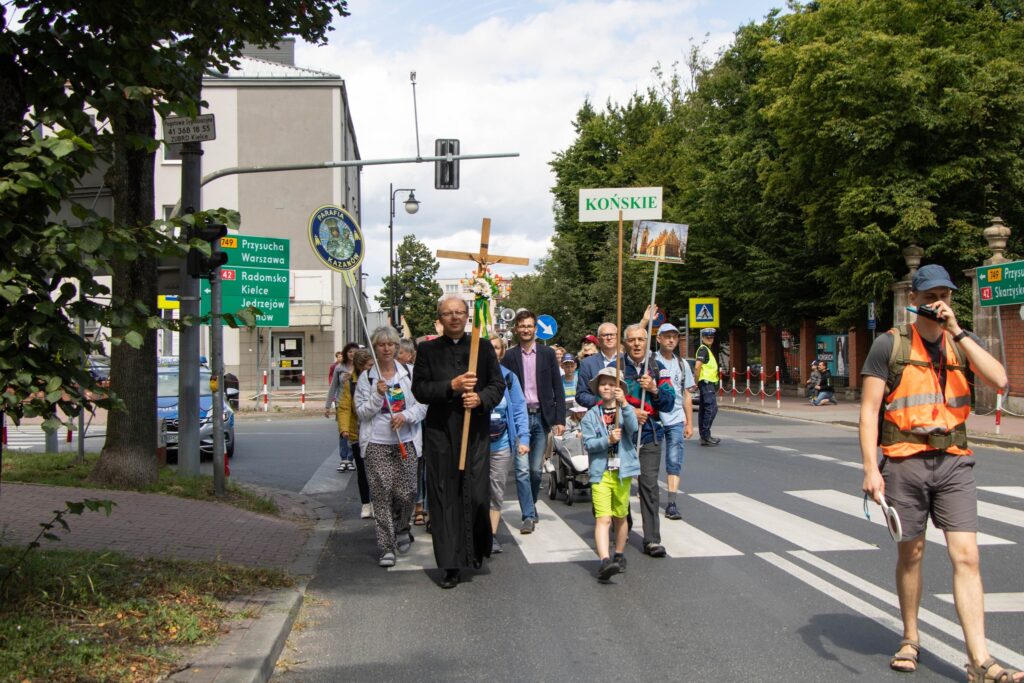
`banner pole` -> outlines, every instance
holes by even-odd
[[[648,311],[650,314],[648,321],[647,331],[648,347],[645,357],[643,367],[642,376],[647,374],[649,360],[652,352],[650,348],[651,333],[653,329],[654,310],[656,296],[658,277],[659,263],[656,259],[654,266],[651,295],[651,302]],[[641,387],[640,402],[640,408],[642,411],[646,392]],[[639,451],[642,430],[638,430],[636,447]]]
[[[381,369],[374,349],[368,324],[359,302],[359,292],[355,290],[353,300],[356,306],[358,316],[363,325],[364,330],[367,338],[370,354],[379,379],[383,380]],[[399,448],[403,459],[407,458],[407,452],[400,433],[400,429],[395,429],[398,439]],[[354,288],[354,281],[349,270],[342,273],[346,285],[350,288]],[[394,414],[394,409],[387,391],[385,391],[384,398],[387,405],[389,414]]]
[[[621,340],[622,330],[622,300],[623,244],[623,213],[621,208],[618,213],[618,245],[617,252],[618,256],[617,279],[617,334]],[[622,353],[616,353],[616,362],[617,380],[621,380],[622,376]],[[616,410],[615,419],[615,428],[619,428],[619,423],[621,410]]]

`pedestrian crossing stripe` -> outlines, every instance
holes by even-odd
[[[798,548],[811,552],[877,550],[889,537],[875,526],[884,526],[880,515],[873,515],[870,522],[862,516],[862,497],[830,489],[785,491],[789,496],[821,506],[831,511],[863,520],[866,542],[825,525],[821,516],[814,516],[815,521],[735,492],[678,494],[682,498],[689,498],[731,515]],[[538,522],[536,533],[520,535],[521,512],[513,499],[503,506],[502,517],[515,545],[530,565],[597,561],[594,549],[592,520],[587,520],[587,532],[578,532],[545,501],[537,501]],[[685,521],[662,520],[660,525],[661,541],[669,558],[684,559],[743,556],[743,551]],[[422,571],[436,568],[430,535],[415,532],[416,540],[410,552],[399,557],[398,563],[388,571]],[[632,541],[643,541],[643,524],[637,495],[630,498],[633,520]],[[1015,525],[1017,509],[994,506],[984,508],[998,521]],[[1013,545],[1014,541],[979,532],[978,546]],[[946,546],[942,532],[929,526],[925,540]],[[567,512],[573,508],[554,506]],[[1001,517],[1006,512],[1012,513],[1007,517]]]

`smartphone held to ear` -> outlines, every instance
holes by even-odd
[[[914,307],[909,305],[906,310],[919,316],[938,322],[940,321],[936,311],[930,307],[926,306]]]

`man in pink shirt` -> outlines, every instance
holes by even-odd
[[[519,341],[518,345],[508,350],[502,362],[505,367],[516,374],[524,390],[529,415],[530,433],[530,452],[526,455],[516,455],[515,462],[517,492],[523,519],[522,534],[529,534],[535,530],[537,520],[536,503],[541,485],[543,460],[549,432],[559,436],[564,432],[566,413],[563,382],[555,352],[552,348],[536,344],[536,316],[528,310],[521,310],[513,320],[513,329]]]

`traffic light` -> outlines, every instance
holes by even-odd
[[[435,161],[435,189],[459,189],[459,159],[441,160]],[[435,156],[460,155],[460,141],[456,139],[435,139]]]
[[[220,250],[220,239],[227,234],[227,228],[224,224],[208,221],[199,225],[194,226],[190,232],[190,238],[203,240],[209,243],[211,252],[208,256],[200,250],[193,246],[190,250],[187,257],[187,273],[194,278],[210,279],[228,260],[228,255]]]

